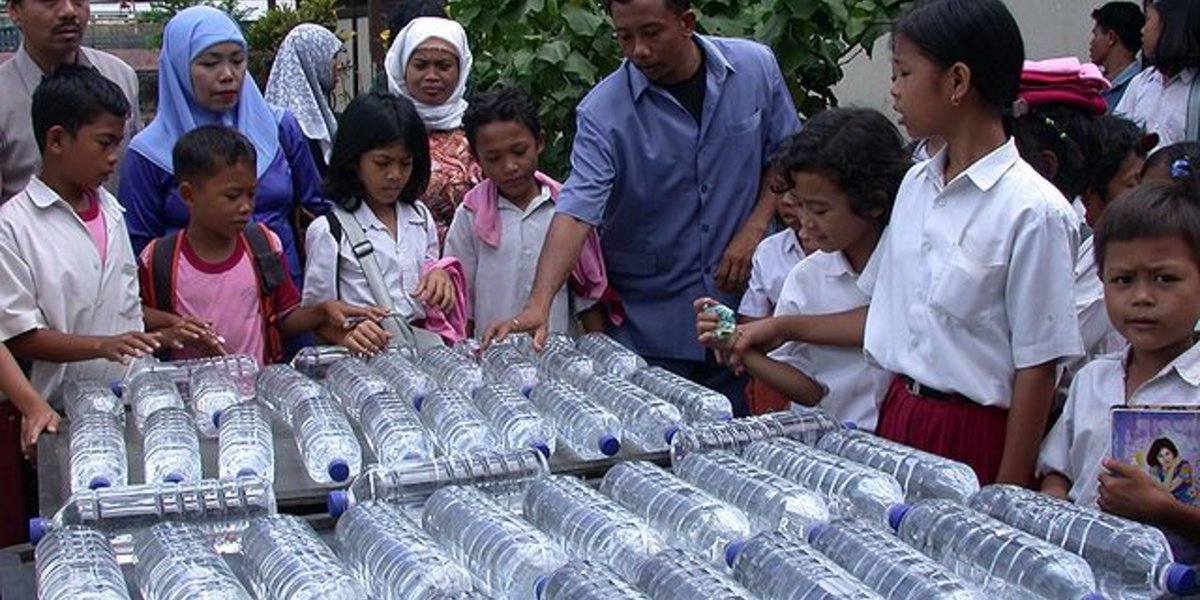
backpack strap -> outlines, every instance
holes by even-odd
[[[251,254],[259,290],[260,310],[262,316],[265,354],[269,362],[275,362],[283,359],[284,351],[278,321],[278,308],[275,302],[275,292],[284,282],[285,272],[281,255],[272,247],[267,227],[260,223],[249,223],[243,231],[242,236]]]
[[[338,221],[342,232],[366,279],[376,305],[395,311],[393,299],[385,283],[379,266],[373,255],[374,249],[361,226],[352,214],[336,204],[329,213],[330,221]],[[400,342],[411,347],[417,347],[415,336],[411,327],[402,317],[395,316],[383,319],[382,326]]]
[[[1195,142],[1200,141],[1200,71],[1194,75],[1189,92],[1186,117],[1185,135],[1187,141]]]
[[[150,258],[149,272],[150,276],[150,295],[148,305],[162,311],[174,313],[175,281],[182,244],[180,232],[176,231],[152,241],[149,254]]]

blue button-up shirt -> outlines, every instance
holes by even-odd
[[[628,60],[590,92],[577,108],[577,131],[571,158],[572,170],[558,201],[556,210],[598,227],[610,281],[626,305],[626,323],[610,333],[645,356],[701,361],[705,350],[696,342],[693,299],[707,295],[736,308],[740,297],[717,290],[714,277],[727,246],[756,206],[761,178],[770,157],[784,139],[799,129],[799,117],[771,49],[753,41],[697,36],[696,41],[706,55],[706,89],[700,123],[667,91],[651,82]]]
[[[1111,84],[1110,89],[1100,93],[1106,101],[1108,108],[1108,112],[1112,113],[1124,94],[1130,81],[1138,74],[1142,71],[1142,65],[1139,60],[1135,60],[1119,73],[1109,79]]]

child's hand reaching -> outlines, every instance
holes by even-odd
[[[378,322],[389,316],[390,312],[387,308],[372,306],[362,307],[351,305],[339,300],[331,300],[320,304],[326,316],[326,323],[333,327],[344,329],[352,329],[362,322],[369,321]]]
[[[190,346],[196,349],[206,356],[215,356],[228,354],[223,344],[225,340],[214,330],[210,324],[193,317],[183,317],[169,327],[155,332],[159,337],[160,342],[165,346],[176,349],[182,349],[186,346]]]
[[[1098,506],[1106,512],[1126,518],[1146,523],[1157,524],[1162,520],[1162,516],[1170,511],[1176,499],[1147,473],[1138,467],[1111,458],[1103,460],[1103,466],[1109,472],[1099,475],[1099,493]]]
[[[372,356],[386,349],[391,336],[379,323],[373,320],[364,320],[354,327],[344,338],[342,344],[353,354],[357,356]]]
[[[445,270],[434,268],[422,275],[414,294],[418,298],[426,305],[446,311],[453,309],[456,303],[456,291],[451,278]]]
[[[119,363],[126,366],[130,359],[139,357],[156,352],[161,346],[158,335],[136,331],[132,331],[123,334],[101,338],[97,352],[100,358]]]
[[[62,417],[42,399],[31,411],[23,413],[21,425],[21,437],[20,442],[22,454],[36,466],[37,439],[44,430],[56,434]]]

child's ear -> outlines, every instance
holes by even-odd
[[[543,153],[546,147],[546,134],[544,130],[538,133],[537,140],[537,144],[536,149],[539,156]]]
[[[1047,180],[1052,181],[1055,179],[1060,168],[1060,163],[1058,155],[1052,151],[1048,150],[1043,150],[1039,152],[1046,170],[1046,173],[1043,174]]]
[[[179,193],[182,201],[190,210],[194,202],[195,194],[195,187],[189,182],[184,181],[179,184]]]
[[[45,145],[46,151],[60,153],[64,150],[64,146],[67,138],[70,135],[64,127],[60,125],[56,125],[47,130]]]
[[[969,66],[961,62],[955,62],[948,70],[947,74],[949,78],[950,88],[950,96],[949,100],[951,105],[958,106],[964,102],[970,92],[973,74]]]
[[[877,221],[882,218],[886,211],[885,207],[890,203],[890,197],[888,193],[881,190],[876,190],[869,195],[872,208],[868,212],[871,218]]]

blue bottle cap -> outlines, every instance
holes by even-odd
[[[540,452],[545,458],[550,458],[551,454],[551,451],[548,444],[544,442],[539,441],[531,446]]]
[[[828,523],[815,523],[808,530],[806,538],[809,543],[814,543],[828,527]]]
[[[846,421],[842,424],[845,430],[855,431],[859,429],[858,424],[853,421]]]
[[[89,489],[94,490],[98,489],[103,488],[111,487],[111,481],[107,477],[101,476],[95,476],[89,483]]]
[[[520,387],[521,394],[527,398],[531,397],[532,392],[535,386],[531,384],[525,384]]]
[[[420,411],[421,407],[426,399],[426,394],[418,394],[413,396],[412,401],[415,410]]]
[[[251,477],[259,475],[256,470],[250,467],[246,467],[239,470],[236,474],[237,477]]]
[[[535,598],[541,599],[544,593],[545,588],[549,580],[549,576],[544,575],[537,578],[535,585]]]
[[[620,440],[611,434],[604,434],[600,437],[598,446],[602,453],[607,456],[612,456],[618,453],[620,449]]]
[[[30,540],[32,544],[36,545],[46,534],[50,528],[50,520],[40,517],[29,518],[28,531]]]
[[[733,416],[733,415],[729,413],[724,413],[726,414],[721,414],[718,418],[718,420],[723,421],[732,421],[734,417]]]
[[[177,472],[171,472],[164,476],[163,479],[164,482],[177,483],[184,481],[184,476]]]
[[[219,410],[214,412],[212,419],[213,424],[218,430],[220,426],[220,419],[224,411]]]
[[[1196,594],[1200,591],[1197,580],[1197,574],[1195,569],[1186,565],[1178,563],[1173,563],[1167,568],[1166,581],[1166,585],[1167,591],[1176,596],[1188,596]]]
[[[911,507],[911,505],[902,503],[893,505],[887,510],[888,525],[897,532],[905,516]]]
[[[328,468],[328,472],[332,480],[336,482],[342,482],[348,480],[350,473],[350,469],[348,464],[344,460],[338,459],[331,462]]]
[[[338,517],[346,511],[349,507],[350,501],[349,494],[343,490],[330,491],[327,497],[327,509],[331,516]]]
[[[666,443],[670,445],[672,440],[679,430],[679,424],[671,424],[664,432],[664,438]]]
[[[735,539],[726,545],[724,554],[725,556],[725,561],[728,566],[733,567],[736,558],[745,544],[746,543],[744,539]]]
[[[113,394],[119,398],[123,396],[124,387],[119,379],[111,382],[110,388]]]
[[[1093,592],[1085,595],[1081,600],[1107,600],[1104,596],[1098,593]]]

